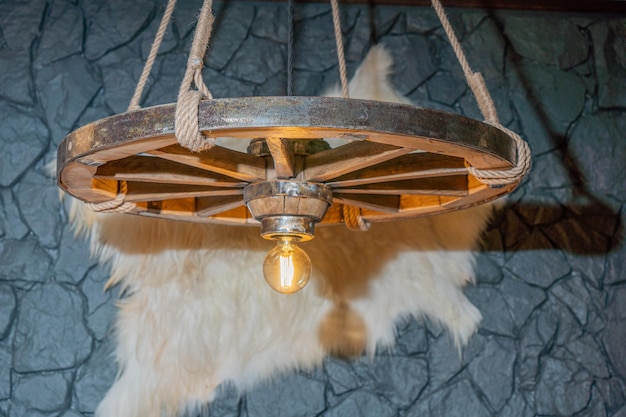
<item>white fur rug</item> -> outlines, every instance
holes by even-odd
[[[205,405],[213,399],[216,387],[226,380],[243,390],[280,372],[319,365],[328,352],[346,356],[363,353],[373,354],[378,347],[393,345],[395,323],[402,315],[427,316],[447,329],[458,346],[465,344],[474,332],[481,315],[462,293],[462,287],[473,280],[473,250],[491,213],[491,205],[450,214],[407,221],[373,225],[369,232],[351,232],[342,227],[318,227],[316,239],[302,246],[311,257],[314,268],[311,281],[305,289],[293,295],[279,295],[267,286],[262,275],[263,257],[272,244],[261,239],[256,228],[192,224],[113,214],[97,214],[87,211],[82,203],[73,202],[71,216],[76,228],[90,236],[92,246],[102,262],[110,262],[112,273],[109,285],[120,284],[125,290],[116,323],[117,355],[120,371],[119,376],[98,408],[96,415],[100,417],[172,416]],[[349,84],[351,97],[403,102],[409,102],[397,93],[387,81],[392,59],[382,47],[374,47]]]

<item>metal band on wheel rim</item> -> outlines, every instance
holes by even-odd
[[[401,104],[361,100],[319,97],[248,97],[210,100],[199,103],[199,129],[210,141],[221,136],[244,140],[261,137],[275,138],[273,144],[287,144],[292,139],[343,138],[353,140],[346,145],[307,156],[292,155],[287,146],[271,157],[256,157],[217,146],[207,151],[192,153],[178,145],[174,136],[174,104],[153,107],[114,116],[91,123],[73,132],[64,139],[58,150],[58,177],[60,186],[73,196],[90,203],[99,203],[117,197],[117,181],[127,181],[128,191],[125,201],[136,203],[136,208],[131,213],[193,221],[239,224],[258,224],[247,212],[243,200],[243,188],[250,183],[275,179],[276,173],[291,173],[300,180],[328,184],[333,190],[333,204],[321,224],[341,223],[341,203],[361,207],[364,218],[371,222],[409,218],[459,209],[492,200],[515,189],[517,183],[501,187],[491,187],[481,183],[466,172],[465,163],[481,169],[505,169],[515,165],[516,148],[513,138],[494,126],[459,115]]]

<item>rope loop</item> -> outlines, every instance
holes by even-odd
[[[344,204],[342,213],[343,217],[344,223],[349,230],[358,231],[367,231],[370,227],[370,223],[365,220],[361,215],[361,209],[357,207]]]
[[[199,152],[213,147],[215,143],[215,138],[207,138],[200,132],[198,123],[199,111],[199,104],[204,95],[200,91],[194,90],[188,90],[179,99],[176,107],[175,120],[175,130],[178,143],[182,146],[194,152]]]
[[[514,141],[516,145],[517,155],[515,166],[509,169],[501,170],[483,170],[472,167],[466,163],[466,167],[469,173],[474,176],[480,181],[485,184],[493,186],[513,184],[521,180],[531,168],[531,153],[528,144],[515,132],[501,125],[497,125],[496,127],[508,134]]]
[[[466,80],[476,99],[480,110],[486,123],[490,124],[506,133],[514,140],[517,152],[516,165],[510,169],[496,170],[483,170],[475,168],[465,163],[469,173],[485,184],[492,186],[505,185],[519,182],[530,169],[531,159],[531,153],[528,145],[517,133],[510,130],[500,124],[496,108],[482,75],[478,72],[472,71],[454,31],[439,0],[431,0],[434,8],[447,36],[465,76]]]
[[[202,76],[202,67],[200,66],[194,73],[194,83],[198,89],[202,94],[203,98],[209,99],[213,99],[213,95],[205,84],[203,79]]]
[[[125,213],[132,210],[137,206],[133,203],[127,202],[124,201],[127,193],[127,181],[118,181],[118,193],[115,199],[99,203],[86,203],[87,208],[95,212],[104,213]]]
[[[179,144],[193,152],[198,152],[209,149],[215,145],[215,138],[205,138],[199,130],[199,105],[202,98],[210,99],[214,98],[202,79],[203,58],[209,42],[214,21],[214,17],[212,13],[212,0],[205,0],[201,9],[185,73],[179,89],[175,115],[175,135]]]
[[[214,21],[214,17],[212,13],[212,0],[205,0],[200,13],[185,72],[179,91],[176,109],[175,132],[178,143],[194,152],[198,152],[213,147],[216,139],[207,139],[199,132],[198,113],[200,100],[204,98],[210,99],[214,98],[202,79],[203,59],[209,42]],[[169,0],[150,51],[127,111],[140,109],[140,100],[168,25],[170,21],[176,4],[176,0]],[[108,210],[118,210],[120,195],[115,199],[110,202],[110,207],[103,203],[94,205],[93,209],[97,211]]]

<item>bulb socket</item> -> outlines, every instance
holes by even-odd
[[[305,182],[293,180],[274,180],[250,184],[244,188],[244,200],[253,217],[262,223],[262,237],[272,240],[279,240],[287,238],[297,241],[304,241],[314,239],[314,223],[321,221],[332,201],[332,191],[330,187],[324,184]]]
[[[302,242],[314,239],[314,226],[315,222],[306,217],[286,216],[272,216],[261,219],[262,227],[261,236],[265,239],[278,241],[283,240],[290,240],[296,242]]]

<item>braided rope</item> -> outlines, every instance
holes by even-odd
[[[193,152],[197,152],[214,147],[215,139],[206,139],[199,130],[198,119],[199,103],[202,98],[212,99],[212,95],[204,82],[202,76],[203,58],[209,42],[214,21],[214,17],[212,13],[212,0],[205,0],[201,9],[185,73],[179,91],[175,115],[175,132],[178,143]],[[192,89],[193,85],[198,89]]]
[[[344,48],[344,41],[341,26],[339,6],[337,0],[330,0],[331,4],[335,37],[336,43],[341,85],[343,98],[349,98],[349,93],[347,71]],[[361,214],[361,208],[344,204],[342,213],[344,222],[347,228],[351,230],[363,231],[367,231],[370,226],[368,222],[364,220]]]
[[[361,215],[361,209],[357,207],[349,205],[344,204],[342,214],[344,223],[349,230],[358,231],[367,231],[370,227],[370,223],[365,220]]]
[[[493,185],[503,185],[516,183],[529,172],[531,161],[531,153],[528,145],[519,135],[500,124],[495,105],[486,85],[484,79],[480,73],[472,71],[464,54],[461,46],[439,0],[431,0],[434,8],[445,31],[459,63],[463,70],[466,80],[476,99],[481,112],[486,122],[503,131],[514,140],[517,151],[516,165],[510,169],[488,170],[481,170],[467,165],[468,172],[484,184]]]
[[[513,138],[517,148],[517,158],[515,167],[505,170],[483,170],[472,167],[465,163],[469,173],[477,178],[483,183],[489,185],[504,185],[516,183],[519,179],[523,178],[530,169],[531,161],[531,153],[528,144],[515,132],[503,126],[499,125],[497,127]]]
[[[176,0],[169,0],[167,6],[152,44],[141,75],[129,104],[127,112],[140,109],[140,101],[146,84],[150,74],[165,33],[176,5]],[[124,201],[127,193],[127,184],[125,180],[118,182],[118,195],[112,200],[99,203],[85,203],[86,207],[94,212],[105,213],[125,213],[134,209],[136,204]]]
[[[331,4],[335,37],[336,43],[339,67],[342,92],[343,98],[349,98],[348,82],[347,77],[347,71],[345,59],[344,46],[338,2],[337,0],[330,0]]]
[[[475,97],[480,110],[486,122],[495,126],[500,125],[499,119],[495,105],[481,73],[477,72],[468,75],[469,79],[468,83]]]
[[[118,181],[118,193],[115,199],[99,203],[86,203],[87,208],[95,212],[104,213],[125,213],[133,210],[136,206],[134,203],[124,202],[127,192],[127,181]]]
[[[294,7],[293,0],[288,0],[288,28],[287,51],[287,95],[292,97],[293,93],[293,59],[294,51],[293,53],[294,41]]]
[[[202,75],[202,68],[199,69],[195,71],[194,72],[194,83],[203,96],[208,99],[212,99],[213,95],[205,84]]]
[[[128,111],[136,110],[140,109],[140,102],[142,94],[150,74],[165,33],[176,5],[176,0],[169,0],[154,40],[148,57],[145,63],[142,73],[138,82],[133,96],[128,107]]]

